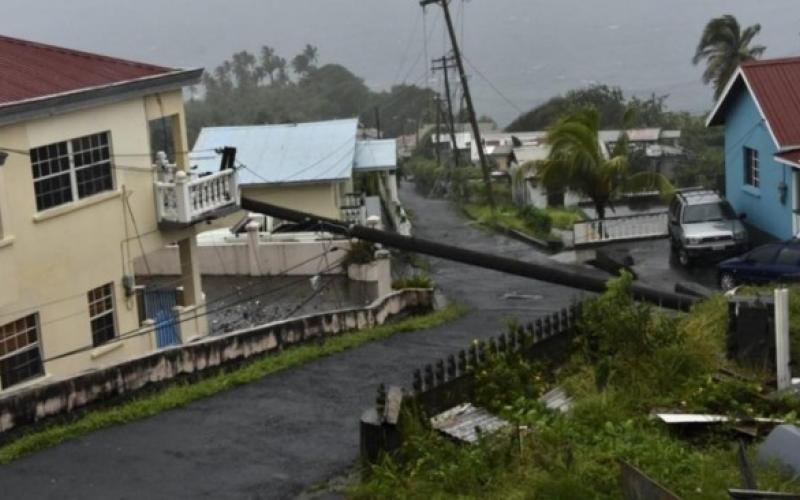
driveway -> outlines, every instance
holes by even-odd
[[[198,498],[292,498],[310,486],[345,472],[358,457],[358,417],[374,400],[376,389],[381,382],[410,386],[413,369],[465,347],[472,339],[488,337],[501,331],[504,319],[514,317],[527,321],[569,305],[580,294],[575,290],[432,258],[429,272],[449,299],[468,305],[472,311],[459,320],[431,330],[399,335],[279,373],[248,385],[139,422],[102,430],[0,467],[0,490],[6,498],[155,499]],[[421,198],[406,184],[400,195],[415,215],[416,235],[473,249],[530,261],[541,261],[547,258],[520,242],[475,228],[446,202]]]

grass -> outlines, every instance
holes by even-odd
[[[475,446],[460,446],[429,429],[422,421],[406,415],[404,444],[399,453],[370,468],[362,483],[350,487],[351,498],[507,498],[562,499],[583,498],[620,499],[618,460],[626,460],[685,500],[727,498],[726,489],[742,484],[736,458],[736,434],[726,425],[693,434],[681,434],[649,417],[653,409],[779,418],[797,424],[800,402],[797,398],[773,400],[764,397],[769,375],[738,367],[720,355],[725,349],[727,309],[725,297],[718,295],[699,304],[688,315],[662,314],[652,307],[632,302],[629,274],[610,283],[608,292],[585,303],[570,359],[557,367],[516,356],[499,356],[488,353],[488,362],[475,372],[474,402],[512,423],[509,430],[486,436]],[[760,489],[790,492],[800,492],[800,482],[772,467],[759,464],[753,458],[756,442],[749,450]],[[555,385],[563,387],[574,400],[574,408],[567,415],[547,409],[536,399]],[[792,308],[800,307],[799,288],[792,293]],[[722,376],[720,368],[735,371],[739,376]]]
[[[318,344],[306,344],[290,348],[278,354],[266,356],[243,366],[205,378],[197,382],[172,385],[164,389],[112,407],[87,412],[72,422],[53,425],[42,430],[25,434],[0,448],[0,463],[7,463],[24,455],[44,449],[97,430],[146,418],[260,379],[268,375],[347,350],[375,340],[384,339],[399,333],[429,329],[456,319],[465,314],[466,308],[459,305],[451,305],[428,314],[372,328],[330,337]]]
[[[543,209],[551,218],[553,227],[562,230],[572,230],[574,224],[579,221],[583,220],[583,216],[578,208],[563,208],[550,207]]]
[[[546,240],[550,238],[550,233],[545,234],[532,230],[518,214],[516,207],[510,206],[498,206],[493,215],[489,205],[467,204],[463,204],[462,208],[466,215],[480,223],[482,225],[494,229],[498,227],[513,229],[536,238]]]

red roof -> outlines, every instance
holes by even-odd
[[[791,163],[795,165],[800,165],[800,149],[796,150],[793,150],[781,153],[775,155],[776,158],[785,162]]]
[[[760,106],[765,118],[781,148],[800,146],[800,57],[757,61],[743,64],[741,68],[748,84]]]
[[[174,72],[174,69],[145,64],[7,37],[0,36],[0,106],[27,100],[90,88],[97,87]]]

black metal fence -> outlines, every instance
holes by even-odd
[[[369,462],[375,462],[384,453],[397,449],[403,441],[402,430],[397,425],[401,407],[409,406],[422,415],[433,416],[457,405],[474,400],[476,385],[475,374],[483,366],[487,366],[491,358],[504,355],[522,355],[526,360],[560,364],[569,355],[582,305],[577,304],[556,313],[545,316],[525,325],[521,325],[486,341],[475,341],[470,347],[413,371],[413,391],[403,391],[398,388],[390,388],[388,395],[384,384],[379,387],[375,405],[364,412],[361,418],[360,435],[361,458]]]
[[[580,312],[580,305],[576,304],[523,326],[521,325],[486,341],[476,341],[468,348],[416,370],[413,375],[413,397],[420,409],[429,415],[433,415],[458,404],[469,401],[474,397],[475,384],[474,375],[477,369],[486,364],[492,355],[519,354],[531,361],[561,362],[568,353]]]

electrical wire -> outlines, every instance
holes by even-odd
[[[515,110],[521,114],[526,113],[523,109],[517,105],[510,99],[501,91],[468,59],[462,54],[463,59],[480,78],[484,80],[493,91]]]
[[[206,308],[204,312],[174,321],[169,324],[177,325],[204,317],[214,313],[229,309],[240,304],[254,299],[255,298],[267,296],[284,290],[300,282],[304,281],[308,278],[304,276],[287,284],[286,283],[274,288],[245,298],[226,305],[220,308],[209,310],[208,305],[217,303],[236,294],[240,294],[242,291],[260,284],[256,283],[240,289],[230,294],[220,297],[213,301],[205,304]],[[154,332],[159,325],[157,324],[152,327],[144,330],[140,327],[121,334],[102,345],[107,345]],[[95,349],[97,346],[87,344],[85,346],[54,356],[43,359],[41,363],[46,363],[61,359]],[[323,255],[320,254],[286,270],[278,276],[283,276],[292,270],[302,266],[315,259],[319,258]],[[333,265],[337,266],[341,264],[341,259]]]

